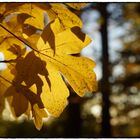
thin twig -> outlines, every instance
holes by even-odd
[[[28,47],[37,52],[38,54],[41,54],[51,59],[57,61],[59,63],[63,64],[63,65],[66,65],[61,62],[57,60],[56,59],[51,57],[52,56],[46,55],[46,54],[40,52],[41,52],[35,49],[29,45],[28,43],[25,42],[24,40],[15,35],[15,34],[8,30],[6,27],[5,27],[0,23],[0,27],[1,27],[6,30],[7,32],[14,36],[14,37],[17,38],[19,41],[23,42],[25,45],[27,45]],[[67,66],[67,65],[66,66]]]
[[[16,61],[16,59],[13,59],[9,60],[1,60],[0,63],[13,63],[11,62],[15,63]]]
[[[22,39],[17,36],[5,27],[0,23],[0,27],[1,27],[6,30],[6,31],[12,35],[20,41],[22,42],[33,50],[39,52],[32,47],[26,42]]]
[[[0,74],[0,78],[1,78],[7,82],[13,85],[14,84],[2,76]]]

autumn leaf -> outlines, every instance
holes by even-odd
[[[28,101],[23,94],[21,94],[19,90],[18,92],[14,86],[10,86],[6,91],[5,93],[5,97],[7,97],[7,99],[10,105],[11,109],[12,112],[14,116],[18,117],[22,114],[25,113],[28,107]]]
[[[24,22],[24,24],[27,24],[33,26],[38,29],[43,29],[44,27],[44,14],[45,10],[49,8],[49,6],[43,6],[40,4],[24,3],[12,3],[8,4],[2,3],[1,6],[2,7],[0,11],[1,19],[2,22],[4,18],[5,20],[5,17],[10,15],[14,13],[15,15],[17,14],[22,15],[20,14],[24,15],[28,15],[28,17]],[[21,19],[24,17],[19,18]]]
[[[0,27],[0,33],[1,31],[0,38],[0,52],[4,53],[4,56],[6,60],[11,59],[15,59],[20,55],[21,55],[22,52],[21,52],[24,48],[25,50],[25,48],[24,44],[20,41],[18,40],[10,34],[4,30],[4,29]],[[18,48],[19,47],[15,47],[15,45],[17,46],[21,46]]]
[[[24,81],[25,85],[29,88],[34,84],[37,86],[35,88],[31,88],[32,92],[40,94],[42,102],[43,102],[44,106],[51,115],[55,116],[59,116],[60,114],[64,109],[67,104],[67,97],[69,96],[69,92],[61,76],[62,75],[66,78],[72,87],[78,95],[82,96],[87,92],[94,91],[96,88],[95,75],[93,71],[93,67],[96,66],[94,62],[86,58],[82,57],[76,57],[69,55],[72,54],[76,54],[80,52],[82,48],[83,48],[88,44],[89,44],[91,40],[88,36],[86,36],[84,42],[83,42],[74,35],[73,37],[73,34],[70,29],[68,29],[60,33],[56,34],[55,39],[56,50],[56,54],[54,56],[53,51],[48,42],[46,44],[44,41],[41,36],[37,41],[36,39],[36,43],[35,50],[36,48],[35,54],[32,52],[28,53],[24,59],[17,62],[16,66],[17,76],[13,79],[17,82],[22,84]],[[43,69],[49,70],[42,75],[39,71],[43,72]],[[31,35],[28,41],[33,40]],[[37,69],[43,67],[42,68],[42,71],[41,69],[37,70]],[[47,78],[44,76],[48,75],[48,77]],[[74,47],[75,44],[78,47]],[[60,95],[60,90],[62,94]],[[43,64],[43,60],[45,63]],[[42,67],[41,65],[45,65]],[[30,68],[30,72],[28,71]],[[50,80],[50,84],[48,84],[49,82]],[[51,24],[55,24],[55,21],[54,23]],[[38,77],[39,72],[40,74]],[[68,37],[71,36],[71,38]],[[40,87],[40,89],[37,88]],[[35,37],[34,35],[33,38]]]
[[[47,110],[52,116],[57,117],[60,115],[66,106],[67,104],[67,99],[69,95],[69,89],[68,91],[67,87],[64,82],[59,72],[49,63],[48,62],[47,68],[49,73],[49,77],[51,84],[51,90],[50,88],[43,77],[42,78],[43,82],[44,80],[44,84],[42,90],[41,98],[44,105]],[[47,90],[47,94],[46,92]]]
[[[79,18],[78,16],[77,16],[66,8],[63,4],[58,4],[60,5],[53,3],[51,4],[51,8],[47,10],[47,13],[50,19],[51,20],[55,20],[57,18],[59,19],[62,25],[62,29],[64,30],[68,28],[74,27],[75,26],[82,27],[82,22]]]
[[[75,56],[75,54],[79,54],[83,48],[87,46],[91,41],[90,37],[81,31],[82,26],[82,22],[79,17],[72,12],[68,10],[64,4],[49,3],[45,4],[31,3],[15,3],[9,4],[2,3],[0,11],[1,18],[0,29],[0,52],[3,52],[5,60],[1,62],[7,63],[7,68],[0,72],[0,81],[1,85],[0,88],[1,92],[0,94],[2,106],[0,112],[1,113],[4,107],[2,98],[6,98],[10,106],[12,112],[15,117],[19,117],[23,114],[27,115],[29,119],[31,113],[34,122],[37,129],[40,130],[43,124],[43,118],[45,117],[52,116],[57,117],[61,114],[68,103],[67,99],[69,96],[69,91],[66,85],[65,81],[68,82],[73,89],[78,95],[82,97],[88,92],[92,92],[96,90],[96,77],[93,69],[95,66],[95,62],[85,57],[79,56]],[[44,14],[48,15],[49,20],[47,25],[44,24],[44,18],[46,21]],[[75,9],[78,6],[74,5]]]
[[[36,88],[40,87],[41,98],[44,105],[50,114],[54,116],[59,116],[65,107],[67,103],[67,98],[69,94],[68,90],[61,76],[62,75],[66,78],[72,87],[78,95],[82,96],[87,92],[93,91],[96,90],[96,79],[95,75],[93,71],[93,67],[96,66],[94,62],[84,57],[75,57],[70,54],[76,54],[80,52],[82,48],[89,44],[91,40],[88,36],[85,36],[85,40],[83,41],[78,38],[74,35],[73,34],[70,29],[68,29],[64,31],[55,35],[55,46],[56,52],[54,56],[53,50],[49,44],[54,42],[53,41],[49,43],[47,42],[45,43],[41,35],[39,39],[34,42],[35,48],[34,46],[35,55],[30,55],[33,53],[29,53],[23,60],[26,63],[18,62],[15,69],[21,73],[18,73],[16,79],[20,76],[20,80],[16,80],[20,83],[25,82],[26,86],[31,87],[35,81]],[[47,69],[48,73],[48,80],[46,80],[45,75],[47,75],[47,72],[42,75],[41,74],[38,76],[40,70],[39,69],[36,73],[36,68],[33,66],[37,66],[35,59],[40,59],[40,62],[43,61],[46,63],[46,66],[41,68],[46,69]],[[32,36],[29,38],[29,42],[32,43],[31,41],[36,36]],[[39,82],[43,81],[43,83],[38,86],[37,82],[41,81]],[[38,89],[37,91],[34,87],[33,92],[38,93]],[[43,34],[47,34],[48,33],[44,30]],[[58,22],[53,22],[52,24],[56,24]],[[59,95],[61,90],[62,93],[61,96]],[[28,69],[30,69],[30,75]],[[33,81],[32,77],[34,77]],[[50,84],[48,84],[49,82],[50,80]],[[77,47],[74,46],[76,45]],[[29,58],[27,57],[30,56]],[[19,69],[18,67],[19,64]]]
[[[76,36],[73,36],[72,35],[72,32],[68,29],[60,33],[55,36],[56,53],[53,57],[53,52],[49,44],[47,42],[46,45],[40,36],[40,38],[37,43],[37,47],[38,53],[35,54],[43,60],[46,61],[48,65],[53,65],[54,69],[55,69],[61,72],[64,76],[68,80],[70,84],[77,93],[81,96],[83,96],[85,92],[91,91],[95,90],[96,84],[95,85],[92,83],[96,83],[95,80],[95,75],[93,71],[93,67],[95,66],[95,63],[92,61],[86,58],[82,57],[76,57],[69,55],[72,54],[79,53],[83,47],[84,47],[89,44],[91,40],[90,39],[87,35],[82,43],[81,39],[80,41]],[[75,48],[77,49],[74,49],[74,45],[78,46],[76,47]],[[70,36],[72,36],[71,38],[68,37]],[[81,70],[82,68],[82,72]]]
[[[24,59],[18,60],[16,64],[15,69],[16,72],[12,73],[15,75],[13,81],[17,83],[16,86],[19,90],[20,92],[22,89],[22,95],[24,92],[24,96],[33,104],[37,103],[41,106],[39,107],[43,107],[41,101],[42,99],[42,101],[46,108],[49,113],[54,116],[59,116],[65,107],[67,103],[67,97],[69,96],[69,92],[64,82],[63,81],[61,76],[58,71],[54,70],[53,71],[53,67],[47,63],[47,67],[46,64],[46,63],[36,56],[33,51],[31,52],[29,52]],[[22,85],[24,84],[26,86],[29,91],[27,92],[31,94],[26,95],[23,87]],[[64,94],[60,96],[60,91],[64,93]],[[40,97],[41,96],[41,100],[38,100]]]
[[[30,9],[31,10],[27,13],[31,15],[31,17],[25,20],[24,24],[28,24],[33,26],[39,29],[43,29],[44,27],[44,15],[42,11],[43,10],[39,10],[41,9],[37,7],[36,6],[31,4],[29,9],[28,10]],[[27,5],[29,5],[28,3]]]
[[[7,89],[4,94],[4,95],[8,102],[10,106],[12,112],[15,117],[18,117],[23,114],[23,113],[29,117],[30,115],[29,111],[33,110],[32,111],[32,115],[34,119],[34,123],[35,123],[37,129],[40,130],[42,126],[42,118],[48,116],[46,111],[44,110],[44,106],[42,102],[40,97],[33,92],[26,86],[22,85],[18,82],[17,82],[15,78],[10,78],[4,74],[8,74],[9,71],[7,71],[7,70],[2,73],[2,76],[4,76],[8,79],[9,83],[11,79],[15,79],[11,82],[11,84]],[[12,70],[15,67],[13,67],[9,70]],[[9,75],[10,75],[12,76],[13,75],[9,73]]]
[[[11,16],[10,21],[5,22],[4,20],[0,26],[0,33],[1,31],[0,38],[0,52],[3,52],[4,54],[5,59],[8,60],[9,58],[11,59],[15,59],[23,54],[23,51],[25,51],[25,47],[24,43],[19,40],[14,36],[10,33],[14,33],[14,35],[15,35],[22,38],[23,31],[22,29],[23,23],[21,22],[25,20],[24,18],[19,20],[19,18],[17,15],[12,17]],[[2,27],[6,27],[7,30],[6,30]]]
[[[14,83],[13,86],[10,86],[5,93],[5,96],[10,106],[12,112],[15,117],[19,117],[21,114],[25,113],[27,116],[28,108],[29,110],[29,105],[31,105],[32,111],[32,115],[34,119],[34,123],[35,123],[37,129],[40,130],[42,126],[43,123],[42,120],[44,117],[48,117],[47,112],[45,111],[42,103],[41,100],[39,100],[38,96],[37,96],[25,86],[24,86]]]
[[[35,84],[37,89],[37,93],[39,96],[42,92],[42,90],[43,82],[39,76],[39,75],[43,75],[44,76],[46,80],[50,87],[50,82],[48,78],[48,72],[46,68],[46,63],[38,58],[39,57],[36,57],[33,51],[31,52],[29,52],[24,59],[22,57],[21,59],[17,61],[15,68],[16,69],[16,73],[14,81],[16,81],[18,83],[26,82],[24,83],[29,87],[30,87],[34,84]],[[29,70],[30,68],[30,72]]]

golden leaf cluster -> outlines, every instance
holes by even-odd
[[[51,3],[0,3],[0,52],[2,52],[4,56],[4,60],[1,60],[0,62],[7,65],[6,69],[0,71],[0,102],[1,106],[0,109],[1,115],[4,108],[4,99],[8,102],[12,113],[14,117],[18,117],[24,114],[29,118],[33,118],[36,127],[39,131],[43,125],[42,119],[51,116],[58,117],[67,104],[67,99],[69,95],[69,91],[64,80],[68,82],[76,93],[80,96],[84,96],[85,93],[96,91],[96,77],[93,69],[96,63],[86,57],[76,56],[74,55],[78,53],[91,42],[90,37],[81,31],[82,25],[81,19],[68,9],[65,4]],[[81,5],[74,5],[70,5],[79,9]]]

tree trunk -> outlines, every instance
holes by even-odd
[[[101,30],[102,46],[102,72],[101,89],[103,102],[102,107],[102,128],[101,133],[102,137],[111,137],[111,133],[110,116],[109,110],[110,106],[110,102],[109,98],[110,94],[110,85],[109,80],[110,72],[109,65],[109,61],[108,44],[108,33],[107,29],[108,23],[108,16],[107,7],[107,3],[103,3],[100,8],[101,15],[103,19],[103,22],[101,26]]]
[[[71,93],[71,95],[69,99],[69,105],[67,106],[68,116],[66,125],[65,129],[66,127],[65,134],[66,136],[64,137],[71,138],[78,138],[80,137],[81,125],[82,121],[81,116],[80,105],[81,107],[80,103],[81,105],[80,100],[82,99],[78,96],[74,94],[76,93]]]

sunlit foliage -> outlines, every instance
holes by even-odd
[[[67,99],[69,95],[69,91],[64,81],[69,81],[68,82],[76,93],[80,96],[84,96],[85,93],[95,91],[96,89],[96,77],[93,69],[95,66],[95,62],[87,58],[73,55],[78,53],[92,41],[89,36],[81,32],[82,22],[79,17],[69,10],[68,10],[66,4],[50,3],[2,3],[0,5],[0,50],[4,55],[4,59],[1,63],[7,63],[7,68],[0,71],[0,96],[1,106],[0,110],[2,114],[4,107],[4,99],[8,102],[12,113],[14,117],[18,117],[24,114],[29,118],[33,118],[36,127],[39,131],[42,126],[42,118],[50,116],[58,117],[67,104]],[[84,6],[84,4],[78,5],[69,4],[69,6],[76,9]]]

